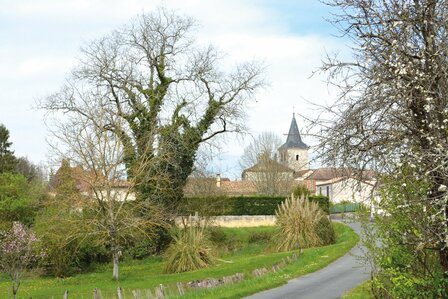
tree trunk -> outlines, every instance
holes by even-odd
[[[119,256],[118,252],[114,252],[113,255],[113,279],[117,281],[118,281],[119,275]]]
[[[446,277],[448,277],[448,248],[444,248],[444,249],[439,250],[439,254],[440,262],[442,269],[443,270]]]
[[[16,299],[16,297],[20,284],[20,282],[19,281],[14,279],[13,282],[12,286],[13,298]]]

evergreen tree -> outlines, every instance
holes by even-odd
[[[6,127],[2,124],[0,124],[0,173],[9,172],[10,172],[14,171],[16,163],[16,159],[14,156],[14,152],[9,149],[12,144],[9,140],[9,132]]]

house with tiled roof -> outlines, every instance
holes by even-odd
[[[374,172],[366,170],[362,172],[353,169],[335,168],[324,168],[310,169],[309,152],[309,146],[302,140],[295,116],[293,115],[285,143],[278,148],[278,161],[271,160],[268,165],[273,165],[277,166],[277,170],[283,173],[294,181],[294,184],[300,184],[304,185],[313,193],[328,196],[332,202],[349,201],[364,202],[370,198],[373,192],[373,188],[376,182]],[[255,181],[260,175],[260,173],[266,173],[268,170],[264,163],[259,163],[251,167],[244,170],[242,174],[242,179],[248,181]]]

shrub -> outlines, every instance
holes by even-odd
[[[240,239],[233,235],[226,234],[225,232],[222,228],[218,227],[212,227],[208,229],[208,234],[210,242],[211,241],[215,248],[219,250],[230,251],[234,251],[242,247],[242,243]]]
[[[272,233],[265,231],[261,231],[263,232],[250,232],[248,240],[248,243],[266,243],[270,242],[273,236]]]
[[[23,175],[10,173],[0,173],[0,229],[6,229],[10,227],[13,222],[17,221],[29,226],[33,224],[34,219],[38,206],[38,199],[42,197],[43,191],[41,184],[34,182],[28,182],[26,178]]]
[[[209,239],[210,241],[216,245],[221,246],[226,246],[228,242],[228,236],[221,228],[217,227],[212,227],[208,229]]]
[[[316,225],[315,230],[318,236],[321,241],[321,246],[323,246],[333,244],[336,242],[336,235],[333,227],[330,220],[325,216],[320,219],[320,220]]]
[[[330,222],[327,218],[326,214],[320,209],[317,203],[311,202],[304,197],[296,198],[292,196],[279,205],[276,213],[279,230],[276,237],[278,243],[277,247],[279,251],[288,251],[296,249],[325,245],[331,238],[331,232],[333,229]]]
[[[209,240],[207,239],[204,228],[198,225],[190,225],[178,231],[177,233],[173,238],[173,243],[168,248],[165,254],[167,259],[166,272],[171,273],[176,273],[190,271],[206,267],[213,263],[212,251]]]
[[[136,259],[142,259],[150,256],[159,254],[165,250],[173,240],[172,236],[166,227],[158,226],[155,234],[151,235],[151,237],[145,236],[143,238],[131,241],[123,249],[123,254],[125,258]]]
[[[310,196],[310,192],[308,188],[306,186],[302,185],[298,185],[293,188],[292,193],[294,197],[306,197]]]

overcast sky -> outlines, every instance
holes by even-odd
[[[0,120],[9,130],[16,156],[25,156],[36,163],[45,163],[48,157],[47,130],[43,121],[43,112],[33,109],[36,100],[58,90],[79,56],[79,48],[88,41],[101,36],[126,23],[137,14],[150,11],[161,5],[196,18],[200,25],[196,35],[200,42],[212,43],[228,55],[229,61],[262,60],[267,65],[266,76],[269,86],[257,94],[257,102],[250,105],[249,118],[247,124],[253,136],[264,131],[271,131],[283,136],[288,131],[293,111],[308,116],[316,113],[307,101],[315,103],[330,103],[336,95],[329,92],[323,76],[310,77],[320,64],[325,52],[341,52],[347,51],[343,40],[333,37],[338,32],[324,19],[330,17],[330,9],[316,0],[201,0],[156,1],[144,0],[0,0],[2,7],[0,14]],[[222,155],[214,161],[214,171],[233,178],[238,177],[240,172],[237,161],[244,148],[251,140],[249,134],[243,141],[236,141],[230,137],[222,148]],[[298,115],[299,128],[303,126],[303,119]],[[304,136],[305,143],[313,143]]]

